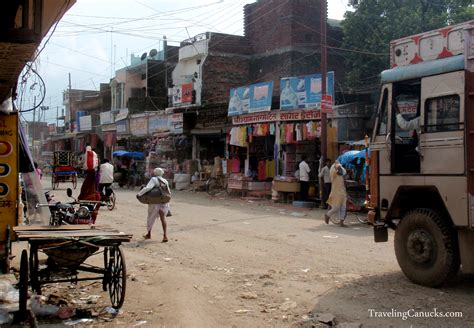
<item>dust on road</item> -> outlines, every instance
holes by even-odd
[[[107,327],[140,325],[144,327],[275,327],[301,326],[310,327],[311,314],[319,315],[322,320],[334,317],[338,323],[351,323],[356,326],[371,327],[389,326],[398,327],[429,327],[462,326],[474,320],[473,292],[474,280],[461,275],[451,286],[441,289],[430,289],[411,284],[400,271],[395,258],[392,243],[374,244],[370,227],[354,223],[345,228],[324,224],[322,210],[298,210],[291,206],[277,206],[268,201],[246,200],[224,196],[211,197],[204,193],[174,192],[172,202],[173,217],[168,218],[169,243],[161,243],[161,225],[157,221],[151,240],[142,240],[146,222],[146,206],[138,203],[135,197],[136,191],[117,189],[117,208],[112,211],[101,209],[96,224],[105,224],[134,235],[132,242],[124,245],[129,280],[123,312],[111,322],[102,324]],[[402,318],[403,311],[411,314],[432,311],[436,308],[438,312],[462,311],[462,318]],[[90,292],[102,296],[105,305],[109,297],[98,287]],[[383,311],[390,312],[382,317],[376,317]]]

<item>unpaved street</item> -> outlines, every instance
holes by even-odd
[[[144,327],[287,327],[306,320],[311,313],[320,314],[322,319],[332,313],[339,323],[354,323],[369,327],[391,326],[396,327],[460,327],[472,324],[474,317],[473,293],[474,279],[461,275],[453,285],[442,289],[430,289],[411,284],[399,270],[394,254],[391,234],[389,243],[374,244],[371,228],[355,223],[346,228],[324,224],[321,210],[298,210],[291,206],[276,205],[268,201],[246,200],[224,196],[212,198],[204,193],[174,192],[172,202],[173,215],[168,221],[170,242],[161,244],[161,225],[157,221],[151,241],[140,238],[145,231],[146,206],[138,203],[135,197],[136,191],[117,189],[117,208],[111,212],[101,208],[97,224],[105,224],[135,235],[133,241],[124,246],[129,276],[125,303],[122,313],[109,323],[101,323],[107,327],[140,325]],[[412,316],[421,311],[426,312],[435,310],[440,311],[462,311],[463,318],[370,318],[371,311],[411,311]],[[108,306],[108,297],[97,284],[90,292],[101,296],[104,306]],[[62,199],[63,190],[55,191],[57,199]]]

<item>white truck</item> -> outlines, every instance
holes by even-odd
[[[442,284],[456,274],[461,266],[463,273],[474,273],[474,223],[473,219],[474,199],[474,20],[464,23],[408,37],[391,42],[391,68],[381,73],[382,84],[377,116],[371,142],[370,174],[369,223],[373,225],[375,242],[384,242],[388,241],[388,228],[395,229],[395,251],[397,260],[402,270],[409,279],[418,284],[434,287]]]

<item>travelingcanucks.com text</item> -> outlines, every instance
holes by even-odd
[[[463,318],[463,313],[459,311],[453,311],[449,312],[439,311],[436,307],[435,309],[424,311],[420,310],[410,309],[405,311],[401,311],[393,309],[386,311],[381,311],[374,309],[368,309],[368,313],[370,318],[400,318],[403,320],[407,320],[410,318]]]

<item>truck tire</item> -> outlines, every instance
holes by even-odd
[[[441,285],[456,275],[459,269],[460,261],[456,232],[448,223],[444,221],[439,213],[433,210],[424,208],[420,208],[409,212],[404,216],[395,232],[395,253],[400,267],[406,276],[412,281],[417,284],[430,287],[436,287]]]

